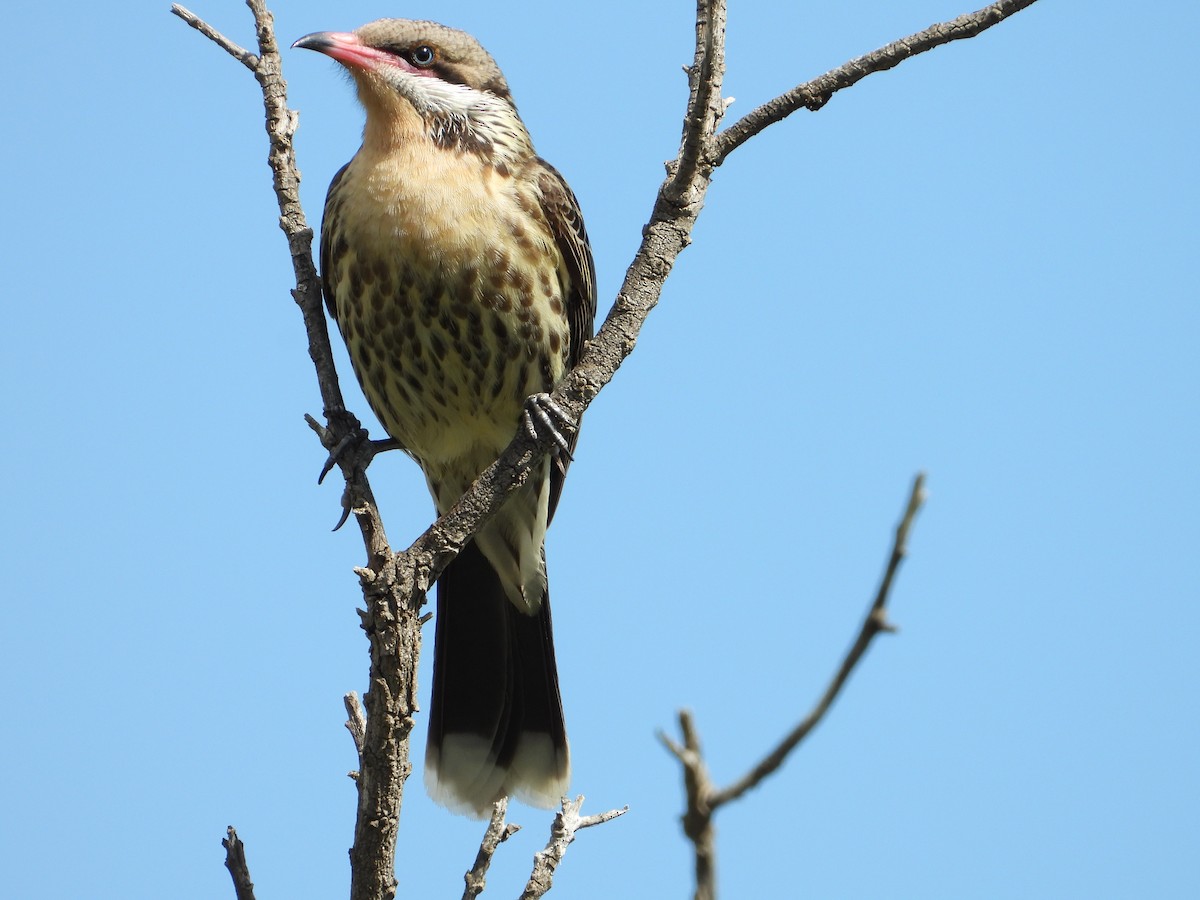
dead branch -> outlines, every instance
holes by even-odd
[[[521,829],[520,825],[505,823],[507,807],[507,798],[503,798],[494,805],[493,812],[483,838],[473,866],[464,876],[465,886],[462,900],[474,900],[486,887],[486,874],[498,846]]]
[[[545,895],[551,888],[554,873],[579,830],[608,822],[626,813],[628,807],[586,817],[580,815],[584,798],[581,794],[573,801],[563,797],[561,808],[552,823],[549,841],[543,850],[535,854],[533,871],[519,900],[535,900]]]
[[[918,474],[914,480],[905,509],[897,528],[882,580],[854,641],[822,695],[811,710],[776,747],[770,751],[742,777],[723,789],[714,786],[703,757],[699,737],[692,714],[684,709],[679,714],[682,745],[660,731],[659,738],[682,766],[687,804],[682,820],[685,833],[693,845],[696,900],[713,900],[715,896],[715,842],[713,816],[720,807],[737,799],[780,768],[786,759],[823,719],[878,633],[895,631],[887,619],[887,604],[896,573],[907,552],[908,537],[914,520],[924,501],[924,474]]]
[[[245,846],[238,836],[234,827],[230,825],[227,829],[227,837],[222,840],[222,845],[226,850],[225,866],[229,871],[234,884],[237,900],[255,900],[254,889],[247,863],[245,853]]]

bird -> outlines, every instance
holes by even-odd
[[[578,201],[560,173],[537,155],[499,66],[474,37],[429,20],[379,19],[350,32],[316,32],[298,39],[292,47],[317,51],[339,62],[352,77],[365,117],[361,148],[334,177],[327,193],[319,246],[325,304],[339,328],[364,395],[389,437],[421,466],[438,515],[445,514],[520,430],[547,428],[561,447],[535,467],[529,479],[444,569],[437,582],[434,661],[424,781],[432,799],[455,812],[484,818],[499,799],[509,796],[543,809],[557,805],[569,787],[570,761],[554,649],[544,545],[579,431],[548,396],[579,359],[593,331],[596,306],[594,261]]]

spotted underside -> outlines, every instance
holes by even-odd
[[[443,151],[416,160],[403,146],[381,155],[363,149],[333,182],[327,202],[322,255],[327,295],[364,393],[383,426],[422,465],[440,513],[448,510],[487,465],[494,461],[515,434],[527,396],[552,389],[567,369],[571,347],[570,326],[565,303],[570,276],[538,198],[535,181],[497,172],[469,152]],[[549,515],[549,464],[541,471],[475,539],[504,579],[511,600],[528,610],[535,609],[546,587],[541,548]],[[412,176],[414,165],[424,170],[420,179]]]

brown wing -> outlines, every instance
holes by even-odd
[[[333,234],[336,229],[333,223],[336,218],[336,208],[339,203],[338,190],[341,180],[349,165],[347,162],[333,177],[327,193],[323,214],[320,247],[320,268],[323,296],[330,316],[336,323],[337,315],[334,294],[335,286],[332,282],[334,267],[332,263],[334,254],[338,250],[334,247]]]
[[[581,211],[577,199],[558,171],[548,163],[539,158],[537,177],[542,207],[558,248],[565,262],[564,282],[565,304],[569,328],[568,367],[576,366],[582,354],[584,345],[593,334],[596,304],[595,267]],[[558,501],[569,460],[565,455],[559,453],[551,467],[549,509],[551,519]],[[574,450],[578,435],[577,431],[569,437],[570,448]]]
[[[584,344],[593,334],[596,304],[595,268],[581,211],[577,199],[558,171],[548,163],[539,159],[538,183],[543,209],[559,250],[565,260],[567,271],[565,302],[570,332],[568,366],[573,367],[579,360]]]

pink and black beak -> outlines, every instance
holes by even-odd
[[[367,70],[376,69],[383,61],[391,61],[391,56],[377,49],[362,43],[356,34],[349,32],[316,32],[302,37],[292,44],[292,48],[309,49],[326,55],[349,67]]]

